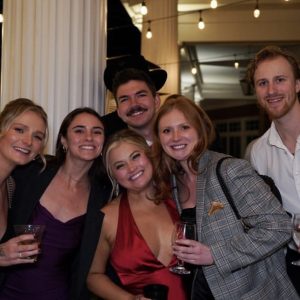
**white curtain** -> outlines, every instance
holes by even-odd
[[[106,28],[107,2],[103,0],[4,0],[4,17],[3,30],[1,84],[1,109],[10,100],[21,97],[29,98],[42,105],[48,114],[50,135],[47,152],[53,153],[57,133],[62,120],[68,112],[77,107],[88,106],[95,109],[103,115],[105,104],[105,89],[102,77],[106,62]]]

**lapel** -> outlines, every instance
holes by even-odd
[[[79,253],[75,262],[73,265],[74,269],[73,270],[74,277],[73,278],[71,292],[72,290],[72,299],[79,299],[81,294],[84,283],[94,256],[100,235],[104,214],[100,210],[107,202],[111,193],[110,188],[106,186],[101,184],[101,182],[94,182],[91,186],[91,192],[90,192],[84,228],[80,248]]]
[[[201,239],[202,225],[203,217],[205,213],[205,193],[207,181],[207,173],[208,168],[207,167],[209,160],[209,152],[205,151],[202,155],[199,160],[198,167],[198,173],[196,183],[196,223],[197,225],[198,239],[202,240]]]
[[[15,224],[27,224],[38,202],[58,170],[58,167],[51,166],[46,168],[42,173],[37,172],[27,180],[25,180],[23,188],[18,189],[18,183],[15,184],[17,185],[16,192],[16,207],[13,209],[14,213],[13,219]],[[25,172],[24,176],[28,175]]]

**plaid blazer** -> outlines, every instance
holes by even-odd
[[[284,247],[291,238],[291,220],[282,208],[279,202],[270,190],[269,186],[260,178],[246,160],[238,159],[227,159],[222,164],[221,173],[238,209],[241,216],[252,227],[246,234],[241,223],[236,217],[221,188],[216,175],[216,165],[219,159],[226,155],[210,151],[206,151],[200,158],[198,170],[196,193],[196,217],[198,241],[209,246],[215,263],[209,266],[203,266],[203,272],[215,299],[236,300],[245,299],[249,300],[274,299],[299,299],[299,298],[287,275],[285,265]],[[213,202],[221,204],[222,209],[212,210]],[[197,287],[193,286],[192,294]]]

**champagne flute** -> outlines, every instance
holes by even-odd
[[[298,213],[299,214],[294,214],[293,217],[292,221],[293,223],[293,239],[298,248],[300,247],[300,214]],[[296,266],[300,266],[300,258],[299,260],[293,261],[292,260],[291,264]]]
[[[175,244],[177,239],[190,239],[195,240],[196,238],[196,228],[195,224],[189,222],[185,222],[181,221],[182,222],[176,222],[172,236],[172,244]],[[175,273],[183,275],[185,274],[189,274],[192,272],[184,267],[184,262],[178,259],[177,263],[178,264],[174,266],[169,268],[169,270]]]

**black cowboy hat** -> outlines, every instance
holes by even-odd
[[[104,81],[106,86],[108,90],[112,91],[113,80],[115,76],[118,72],[128,68],[133,68],[141,70],[145,72],[152,80],[155,86],[157,91],[161,89],[165,83],[167,78],[167,72],[159,67],[159,66],[152,63],[146,60],[143,56],[139,55],[126,55],[118,57],[114,58],[107,59],[107,66],[104,72]]]

